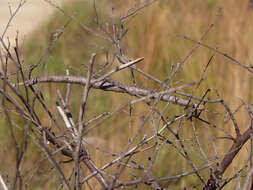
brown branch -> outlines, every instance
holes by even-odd
[[[224,157],[220,164],[220,165],[213,174],[212,173],[206,185],[203,189],[204,190],[216,190],[218,186],[218,180],[221,179],[221,178],[223,174],[232,162],[241,149],[251,136],[253,132],[253,123],[250,124],[252,125],[248,128],[249,129],[235,139],[233,144],[227,153]]]

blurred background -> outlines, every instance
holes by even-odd
[[[37,27],[43,22],[44,22],[48,19],[55,9],[43,0],[26,0],[26,2],[22,8],[18,13],[16,17],[12,21],[7,33],[6,37],[8,36],[12,42],[12,40],[15,39],[18,30],[21,39],[28,35],[31,31]],[[20,0],[0,0],[0,33],[2,34],[11,16],[10,11],[10,9],[13,13],[18,6],[20,2]],[[59,5],[63,4],[64,0],[55,0],[53,2]]]
[[[249,1],[203,0],[187,1],[163,0],[155,3],[151,6],[144,9],[127,24],[129,31],[122,44],[130,58],[145,57],[145,62],[138,65],[145,71],[162,80],[166,79],[170,73],[171,65],[182,61],[195,44],[189,41],[184,40],[182,36],[185,35],[195,40],[199,40],[208,27],[218,15],[213,27],[203,42],[228,54],[243,64],[253,64],[253,11]],[[51,33],[62,26],[67,22],[67,18],[48,3],[41,0],[28,0],[15,18],[8,31],[8,35],[12,40],[18,29],[21,39],[25,36],[23,51],[27,63],[36,63],[48,45]],[[104,60],[104,53],[97,46],[112,49],[111,45],[98,39],[86,32],[76,22],[71,22],[58,42],[54,51],[50,57],[46,69],[47,74],[64,74],[67,67],[72,74],[85,76],[86,72],[84,68],[88,61],[92,52],[97,52],[99,60]],[[240,100],[236,97],[240,97],[249,103],[253,103],[253,77],[243,69],[233,64],[227,59],[220,55],[215,55],[213,60],[207,71],[207,77],[194,94],[201,97],[207,88],[211,88],[210,98],[217,98],[215,91],[216,89],[234,111],[240,104]],[[126,134],[133,134],[140,122],[138,118],[145,114],[145,105],[134,110],[134,119],[130,121],[125,113],[104,122],[101,127],[95,129],[87,134],[87,138],[95,138],[95,142],[113,152],[120,152],[122,147],[126,147],[128,138]],[[132,97],[92,90],[92,96],[89,96],[88,112],[87,117],[91,118],[104,112],[109,112],[114,110],[131,99]],[[199,79],[202,72],[213,52],[202,47],[194,53],[175,77],[174,82],[182,81],[186,83]],[[57,1],[70,16],[75,12],[77,18],[86,25],[95,30],[96,26],[92,0],[77,0],[75,1]],[[181,158],[176,159],[177,153],[163,151],[160,156],[156,167],[160,169],[155,172],[157,176],[166,176],[175,175],[190,168]],[[13,161],[15,153],[8,148],[14,145],[9,141],[9,131],[4,127],[4,121],[0,119],[0,157],[9,159],[0,159],[0,171],[11,176],[14,170]],[[53,188],[55,184],[51,174],[40,176],[50,169],[45,162],[33,175],[33,189]],[[223,106],[211,105],[205,117],[233,134],[233,129],[230,122],[224,124],[225,112]],[[2,33],[10,15],[8,5],[16,7],[19,1],[0,0],[0,33]],[[100,21],[111,24],[111,11],[109,1],[97,1],[98,10]],[[56,91],[56,85],[43,86],[43,93],[50,109],[55,111]],[[197,178],[190,176],[182,180],[178,180],[162,184],[164,188],[168,186],[172,189],[181,189],[185,186],[195,185]],[[81,91],[80,87],[73,87],[75,93],[71,97],[70,102],[73,116],[76,120],[80,101]],[[31,144],[24,168],[33,165],[43,154],[35,149],[36,145]],[[116,15],[118,19],[135,1],[119,0],[115,2]],[[246,110],[240,110],[235,116],[243,132],[249,125]],[[211,146],[211,142],[207,142],[207,134],[198,128],[201,139],[205,142],[204,148],[210,157],[214,156]],[[216,144],[221,158],[231,142],[216,140]],[[96,156],[95,162],[100,166],[109,161],[96,150],[91,150]],[[246,158],[242,153],[230,168],[230,172],[237,170]],[[137,76],[137,83],[147,87],[154,88],[155,84]],[[114,77],[121,81],[129,81],[129,72],[124,72],[119,76]],[[172,106],[168,111],[168,115],[182,112],[181,108]],[[48,117],[46,113],[41,112],[39,116],[48,122]],[[15,135],[22,137],[22,130]],[[207,170],[203,175],[208,177],[209,173]],[[65,86],[60,86],[60,90],[65,90]],[[131,128],[126,127],[131,122]],[[229,171],[225,175],[230,176]],[[213,131],[214,135],[220,136]],[[19,121],[21,126],[23,121]]]

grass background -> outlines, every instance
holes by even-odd
[[[183,39],[183,34],[198,41],[218,13],[218,9],[223,8],[213,27],[203,42],[213,47],[218,48],[244,64],[251,64],[253,60],[253,27],[252,23],[253,12],[248,1],[202,0],[188,1],[164,0],[144,9],[128,23],[129,32],[121,44],[132,58],[145,57],[145,61],[137,65],[148,73],[164,81],[170,73],[171,65],[182,61],[195,44]],[[67,67],[72,74],[86,76],[85,68],[92,52],[98,53],[95,70],[103,65],[104,52],[101,48],[106,49],[113,53],[111,45],[86,32],[75,22],[71,22],[65,31],[49,59],[46,69],[47,74],[64,74]],[[233,64],[228,59],[216,54],[207,72],[207,77],[205,81],[195,93],[200,97],[207,88],[211,88],[210,97],[215,98],[215,89],[224,98],[234,111],[240,103],[238,96],[252,104],[253,93],[252,89],[253,79],[248,72]],[[127,110],[119,113],[103,123],[99,127],[92,130],[85,136],[95,143],[114,152],[120,153],[123,147],[127,146],[128,135],[134,133],[140,123],[139,117],[145,114],[147,108],[144,104],[134,108],[134,116],[130,118]],[[26,62],[32,64],[37,63],[48,44],[51,32],[59,28],[66,23],[67,18],[57,11],[52,17],[32,34],[24,43],[23,49]],[[125,102],[130,101],[132,97],[100,91],[92,90],[89,99],[87,118],[91,118],[100,113],[113,111]],[[173,82],[181,80],[186,83],[199,79],[202,71],[213,52],[204,48],[200,47],[185,64],[183,68],[176,76]],[[167,144],[168,148],[160,152],[158,160],[155,165],[155,175],[160,176],[174,175],[191,168]],[[9,132],[5,127],[0,127],[0,157],[5,159],[0,159],[0,170],[12,179],[15,168],[14,162],[15,154],[12,143],[9,139]],[[75,11],[78,19],[83,23],[97,31],[94,16],[92,1],[74,1],[66,4],[63,9],[70,15]],[[32,189],[47,189],[54,188],[57,178],[53,172],[45,172],[50,170],[49,163],[44,163],[34,174],[33,178]],[[231,123],[223,124],[225,110],[220,106],[210,106],[205,116],[233,134],[233,128]],[[50,109],[57,114],[55,104],[57,87],[64,93],[66,86],[46,85],[40,86]],[[38,151],[35,142],[31,139],[24,162],[24,171],[44,156]],[[70,102],[73,117],[77,120],[82,89],[78,86],[73,86]],[[162,184],[173,189],[177,189],[196,184],[196,176],[190,176],[182,180],[173,181]],[[99,18],[101,22],[111,22],[111,16],[109,4],[104,2],[98,5]],[[248,127],[247,113],[243,110],[235,114],[242,131]],[[246,158],[247,150],[246,148],[233,164],[225,175],[230,176],[229,172],[237,170]],[[90,148],[91,153],[95,155],[95,161],[100,166],[107,162],[112,157],[105,157],[98,151]],[[118,14],[126,11],[126,8],[131,6],[131,2],[121,1],[114,2]],[[223,153],[229,148],[229,141],[217,141],[218,152]],[[155,87],[154,83],[137,76],[137,82],[148,87]],[[129,72],[124,70],[123,74],[114,76],[119,81],[129,81]],[[168,110],[168,114],[178,112],[182,109],[172,106]],[[43,121],[47,122],[48,116],[42,111],[38,110]],[[200,127],[198,131],[202,140],[208,138]],[[23,133],[23,128],[16,130],[16,135],[22,139]],[[71,166],[64,166],[65,172],[71,172]],[[188,136],[189,130],[185,129],[184,138]],[[211,144],[203,144],[205,149],[209,148]],[[22,121],[17,120],[20,126],[25,125]],[[92,186],[96,188],[96,183],[91,181]],[[0,119],[0,125],[4,126],[4,122]],[[194,160],[202,162],[192,155]],[[208,177],[208,171],[202,173]],[[139,189],[148,188],[144,186]],[[214,155],[210,150],[209,154]],[[122,178],[127,177],[123,174]]]

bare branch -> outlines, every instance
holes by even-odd
[[[126,93],[132,96],[146,96],[150,95],[152,99],[152,94],[154,94],[154,91],[142,87],[132,86],[128,86],[111,79],[107,79],[104,81],[102,81],[94,83],[94,79],[92,80],[91,81],[91,87],[97,89],[122,93]],[[86,85],[86,79],[82,77],[72,76],[66,76],[62,75],[64,76],[51,76],[34,78],[25,82],[28,85],[34,85],[40,83],[48,83],[52,82],[57,83],[70,83],[77,84]],[[170,103],[179,105],[184,106],[190,106],[197,107],[197,104],[192,103],[187,100],[181,98],[176,96],[164,94],[161,98],[161,101],[170,102]],[[201,110],[205,107],[201,105],[197,108]],[[23,85],[23,83],[21,83],[17,85]]]

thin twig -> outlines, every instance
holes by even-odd
[[[141,57],[143,58],[139,58],[135,60],[120,66],[118,66],[112,70],[108,72],[104,75],[100,77],[99,78],[94,80],[93,83],[95,83],[103,80],[108,77],[117,72],[133,65],[143,60],[145,58]]]
[[[242,64],[238,61],[226,53],[225,53],[221,51],[216,48],[214,48],[199,41],[196,41],[186,36],[182,37],[187,40],[195,43],[201,46],[211,50],[227,58],[233,62],[231,63],[233,63],[241,67],[246,69],[250,72],[253,73],[253,66],[251,65],[246,65]]]

